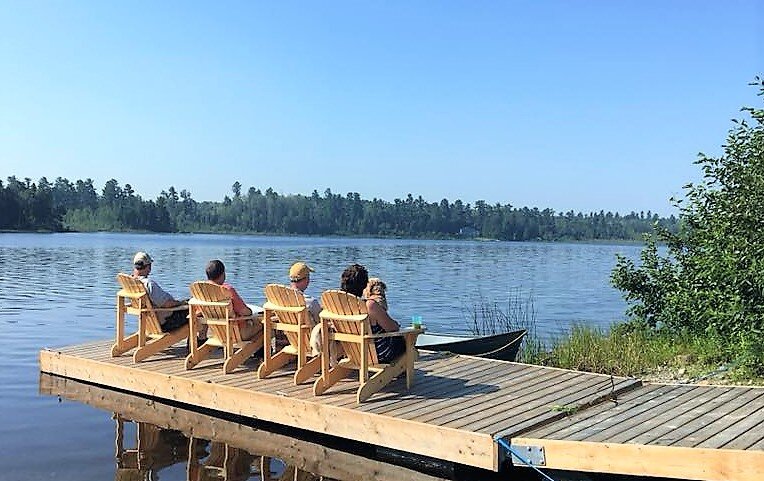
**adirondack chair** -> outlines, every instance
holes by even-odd
[[[358,370],[360,385],[357,391],[357,402],[361,403],[388,384],[396,377],[405,373],[407,390],[413,385],[414,364],[417,354],[415,347],[416,337],[424,330],[420,328],[408,328],[395,332],[372,334],[365,301],[357,296],[338,290],[328,290],[323,293],[321,298],[323,307],[320,317],[322,324],[322,373],[313,386],[314,395],[319,395],[343,378],[352,370]],[[388,364],[379,363],[374,342],[379,337],[403,336],[406,344],[406,350],[402,355]],[[329,365],[328,349],[331,340],[340,341],[346,357],[333,367]],[[370,370],[374,374],[369,377]]]
[[[310,331],[311,327],[309,315],[303,294],[298,290],[280,284],[270,284],[265,287],[267,301],[264,305],[264,327],[265,333],[264,360],[258,369],[258,378],[264,379],[276,370],[282,367],[295,357],[297,358],[297,368],[294,375],[294,384],[301,384],[314,376],[320,370],[320,355],[308,359]],[[274,330],[283,331],[290,343],[272,356],[270,351],[271,341],[274,337]]]
[[[215,480],[228,481],[246,481],[252,476],[251,468],[253,463],[258,457],[252,455],[244,450],[219,441],[210,441],[209,455],[201,462],[197,453],[206,453],[202,448],[207,442],[193,437],[189,443],[188,481],[211,481]]]
[[[188,302],[190,310],[190,326],[191,332],[198,332],[197,322],[204,322],[208,327],[208,338],[204,344],[198,347],[195,335],[190,338],[189,353],[185,361],[185,369],[191,369],[203,360],[207,358],[216,347],[222,347],[224,351],[223,371],[227,374],[234,370],[263,345],[263,335],[262,330],[250,339],[243,339],[240,327],[240,322],[256,319],[255,315],[240,317],[236,317],[231,306],[231,297],[229,291],[222,286],[209,281],[199,281],[191,284],[190,289],[192,297]]]
[[[119,273],[116,278],[122,288],[117,295],[116,341],[111,350],[112,357],[117,357],[133,348],[137,348],[133,355],[133,361],[137,363],[188,337],[189,333],[188,326],[182,326],[170,332],[162,332],[157,312],[173,311],[186,309],[185,305],[172,308],[154,308],[145,287],[141,281],[123,273]],[[125,337],[125,314],[137,315],[138,319],[138,328],[137,332]]]

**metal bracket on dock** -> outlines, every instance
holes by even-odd
[[[511,459],[512,465],[524,466],[528,465],[535,466],[545,466],[545,457],[544,448],[541,446],[532,446],[512,445]]]

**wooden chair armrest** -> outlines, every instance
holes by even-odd
[[[227,307],[231,302],[227,300],[225,301],[204,301],[194,298],[188,299],[188,305],[205,306]]]
[[[380,338],[400,336],[413,335],[417,335],[421,334],[424,330],[424,328],[405,328],[394,332],[385,332],[377,334],[365,335],[363,339],[375,339]]]
[[[117,296],[122,297],[124,297],[132,299],[137,299],[144,296],[146,294],[142,293],[138,293],[127,291],[123,289],[119,291],[118,290]]]
[[[299,306],[293,307],[281,306],[274,304],[270,302],[267,302],[263,305],[263,309],[275,311],[279,312],[283,312],[298,313],[303,311],[307,308],[304,306]]]
[[[318,315],[322,319],[344,321],[353,321],[358,322],[363,321],[368,318],[368,314],[362,314],[344,315],[323,311]]]

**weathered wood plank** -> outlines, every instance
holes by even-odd
[[[624,442],[643,432],[643,430],[655,425],[657,414],[670,411],[677,407],[686,406],[688,402],[698,399],[698,387],[683,387],[667,386],[661,389],[652,391],[653,396],[638,396],[623,409],[616,407],[608,410],[605,417],[601,421],[564,438],[572,441],[576,440],[596,442],[604,441],[613,443]]]
[[[519,383],[528,380],[542,372],[541,368],[535,369],[524,369],[520,366],[514,365],[500,365],[483,369],[471,376],[470,375],[456,381],[460,384],[454,385],[452,380],[449,391],[442,390],[445,383],[438,383],[437,388],[433,389],[427,384],[421,389],[412,390],[409,399],[392,400],[382,412],[374,406],[369,406],[368,410],[377,413],[384,413],[392,416],[417,419],[428,412],[438,412],[442,413],[454,408],[454,403],[460,403],[460,410],[468,406],[464,404],[470,399],[486,394],[487,389],[501,388],[514,383]]]
[[[674,386],[681,391],[682,403],[676,406],[671,405],[667,409],[656,412],[652,418],[645,421],[646,429],[642,432],[636,431],[630,435],[621,437],[627,442],[634,444],[662,444],[655,441],[667,436],[672,437],[671,433],[698,415],[694,410],[702,406],[706,401],[705,397],[697,395],[693,392],[701,387],[689,385],[687,386]],[[719,388],[715,391],[717,396],[728,396],[732,388]]]
[[[670,445],[681,446],[685,438],[708,422],[712,422],[715,418],[714,411],[724,404],[736,398],[738,393],[731,389],[721,394],[713,397],[703,396],[703,402],[698,404],[692,409],[676,417],[672,424],[675,428],[661,436],[651,440],[649,444],[654,445]]]
[[[554,371],[544,371],[544,372],[523,383],[515,383],[511,380],[503,380],[496,384],[507,389],[504,391],[500,391],[490,394],[484,394],[481,396],[474,396],[470,399],[465,400],[461,405],[450,407],[447,409],[440,409],[432,414],[420,416],[418,419],[423,422],[431,422],[440,424],[444,424],[455,421],[462,418],[465,412],[473,412],[481,406],[487,403],[496,403],[501,402],[508,396],[514,399],[519,399],[525,396],[534,396],[540,386],[555,380],[563,379],[566,376],[562,373]],[[517,388],[511,392],[509,391],[517,384]]]
[[[474,373],[482,366],[480,360],[474,358],[470,358],[459,356],[454,356],[445,369],[435,365],[426,371],[422,370],[423,366],[417,365],[417,371],[419,375],[410,392],[421,395],[447,388],[448,384],[456,380],[464,380],[469,378],[470,373]],[[377,405],[381,408],[383,402]]]
[[[554,404],[558,404],[557,400],[559,397],[558,393],[567,391],[580,389],[584,384],[587,388],[592,384],[601,384],[602,380],[590,377],[581,373],[563,373],[563,378],[553,383],[544,383],[531,390],[525,390],[520,397],[509,391],[505,392],[499,391],[495,394],[483,397],[470,415],[445,418],[439,418],[434,422],[443,422],[443,425],[458,429],[462,428],[472,430],[474,426],[483,425],[486,420],[491,421],[497,413],[514,411],[518,415],[524,415],[528,408],[543,405],[548,405],[550,409]]]
[[[689,447],[694,447],[716,434],[729,424],[730,418],[735,419],[736,413],[740,412],[742,416],[751,415],[753,405],[746,408],[746,404],[756,404],[761,405],[761,401],[764,391],[757,389],[747,389],[743,390],[735,389],[740,393],[727,403],[720,405],[712,412],[707,413],[701,418],[697,420],[697,429],[692,431],[682,439],[675,442],[674,445]],[[716,448],[720,446],[710,446]]]
[[[572,393],[555,400],[555,405],[541,404],[537,406],[528,406],[522,416],[513,417],[503,420],[499,419],[492,422],[487,422],[473,426],[473,430],[480,432],[487,432],[493,436],[505,437],[508,432],[517,433],[525,432],[564,417],[564,407],[571,406],[577,409],[583,409],[591,405],[604,402],[613,402],[609,400],[625,391],[639,387],[640,383],[634,380],[626,379],[621,379],[615,386],[605,385],[601,383],[595,383],[588,387],[582,387],[580,391]],[[563,409],[556,408],[555,406],[559,406]]]
[[[764,405],[760,396],[755,402],[750,402],[721,419],[716,424],[724,423],[724,428],[696,445],[697,448],[707,448],[745,449],[764,437]]]
[[[618,396],[617,403],[603,403],[586,409],[580,410],[555,422],[535,429],[527,436],[545,439],[566,439],[571,440],[571,436],[591,426],[595,426],[611,417],[613,412],[620,412],[628,409],[642,400],[649,400],[660,394],[655,392],[661,387],[648,385],[637,391],[632,391],[624,395]]]

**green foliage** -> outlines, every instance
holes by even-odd
[[[724,350],[731,359],[736,359],[738,366],[758,366],[754,370],[761,373],[764,366],[760,341],[764,330],[764,108],[743,108],[749,119],[737,121],[729,133],[721,157],[713,158],[700,154],[696,162],[702,169],[703,181],[685,186],[687,198],[675,202],[680,209],[680,228],[675,232],[658,227],[655,236],[648,239],[639,266],[620,257],[611,277],[613,283],[632,305],[629,312],[633,317],[653,326],[677,332],[686,330],[694,335],[722,338]],[[668,251],[665,257],[658,256],[656,241],[665,242]],[[764,95],[764,81],[758,78],[754,84],[759,88],[759,96]]]

